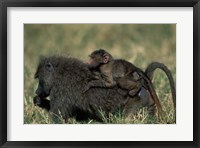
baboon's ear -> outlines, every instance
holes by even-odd
[[[50,72],[52,72],[54,69],[53,65],[50,63],[46,63],[45,65],[45,69]]]
[[[103,63],[105,63],[105,64],[109,62],[109,58],[110,58],[108,54],[106,52],[103,56]]]

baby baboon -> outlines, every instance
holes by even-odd
[[[125,89],[129,91],[129,95],[132,97],[139,93],[139,97],[143,100],[148,100],[144,94],[145,91],[141,91],[143,92],[141,93],[138,92],[143,88],[142,90],[148,90],[150,93],[158,108],[158,112],[162,112],[162,107],[151,82],[142,70],[138,68],[129,62],[125,60],[119,59],[113,59],[112,55],[103,49],[99,49],[91,53],[90,58],[88,65],[89,69],[94,70],[99,70],[102,78],[101,78],[97,80],[93,80],[89,81],[85,88],[84,92],[93,87],[96,87],[111,88],[117,85],[121,87],[123,89]]]
[[[129,91],[129,95],[131,96],[135,96],[142,86],[142,85],[139,80],[141,77],[136,70],[137,68],[132,66],[131,63],[128,62],[124,60],[117,60],[113,59],[112,55],[110,54],[106,51],[102,49],[100,49],[91,53],[89,62],[88,63],[88,67],[93,71],[99,71],[101,76],[101,78],[99,77],[98,79],[99,73],[95,78],[95,80],[93,80],[89,81],[89,82],[85,88],[84,92],[85,92],[92,87],[96,87],[111,88],[118,84],[122,89],[125,89]],[[131,74],[132,74],[132,76],[128,78],[124,78],[125,76]],[[117,80],[121,79],[120,80],[120,81]]]

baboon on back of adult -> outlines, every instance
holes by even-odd
[[[121,108],[125,112],[125,116],[129,116],[135,113],[137,109],[141,108],[143,105],[140,98],[136,96],[130,99],[128,96],[128,92],[119,88],[116,86],[110,89],[106,88],[92,88],[83,94],[82,89],[88,82],[88,81],[94,77],[93,73],[89,70],[86,64],[79,60],[74,58],[68,58],[57,56],[53,56],[51,57],[45,57],[41,58],[36,71],[35,76],[39,81],[37,90],[36,91],[37,96],[34,99],[34,104],[47,110],[53,113],[53,115],[60,116],[67,121],[71,117],[76,117],[77,120],[84,120],[90,118],[102,121],[102,114],[98,111],[100,110],[107,114],[115,111]],[[149,101],[152,106],[156,103],[149,96]],[[149,73],[153,73],[154,69],[150,69]],[[49,96],[50,97],[50,101],[45,98]]]
[[[85,91],[89,90],[90,88],[95,87],[111,88],[114,86],[118,85],[120,88],[128,90],[130,97],[133,97],[137,95],[141,98],[141,100],[145,105],[149,104],[149,97],[151,97],[154,101],[157,107],[158,113],[162,113],[162,107],[160,102],[154,89],[150,79],[148,78],[142,70],[131,63],[123,59],[114,59],[112,55],[107,51],[103,49],[99,49],[94,51],[90,54],[90,57],[88,63],[88,68],[95,72],[94,74],[98,71],[100,72],[101,76],[97,75],[98,78],[95,77],[95,79],[90,81],[89,82],[85,88],[84,92]]]

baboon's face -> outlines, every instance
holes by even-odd
[[[91,68],[96,68],[100,66],[101,62],[100,61],[100,57],[94,56],[90,56],[90,57],[87,63],[90,69]]]
[[[39,79],[38,80],[38,86],[35,92],[40,98],[45,98],[49,96],[53,83],[53,73],[54,69],[52,65],[50,64],[52,63],[47,63],[42,66],[43,67],[38,67],[38,69],[35,75],[35,78]]]
[[[89,68],[94,68],[94,69],[99,67],[100,66],[104,64],[107,64],[109,62],[110,58],[109,54],[110,56],[110,54],[104,50],[97,50],[93,52],[89,55],[89,61],[87,62],[89,66]]]

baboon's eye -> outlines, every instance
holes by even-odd
[[[45,69],[50,72],[53,71],[54,68],[53,67],[51,63],[47,63],[46,65],[45,63]]]

